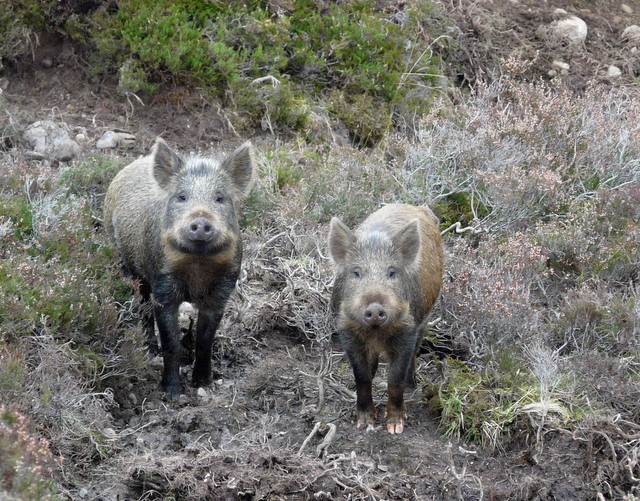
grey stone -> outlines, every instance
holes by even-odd
[[[135,144],[136,138],[131,134],[123,132],[106,131],[96,142],[96,148],[101,149],[128,148],[132,147]]]
[[[622,33],[621,37],[625,40],[632,42],[640,42],[640,26],[636,25],[631,25],[626,28]]]
[[[23,139],[33,151],[34,157],[41,156],[49,160],[67,162],[73,159],[80,151],[80,147],[78,143],[71,138],[67,127],[63,124],[59,124],[48,120],[36,122],[29,126],[22,135]]]
[[[620,68],[614,65],[610,65],[607,70],[607,76],[610,78],[617,78],[621,76],[622,72]]]
[[[555,21],[550,25],[551,32],[556,38],[567,42],[573,45],[580,45],[586,40],[588,29],[587,25],[584,20],[581,19],[576,16],[571,15],[566,18]]]

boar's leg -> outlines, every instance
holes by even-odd
[[[406,381],[406,387],[411,390],[414,390],[417,386],[415,374],[416,368],[416,360],[420,350],[423,339],[421,335],[417,335],[416,338],[415,348],[413,354],[407,374]]]
[[[386,412],[387,422],[387,432],[394,434],[398,434],[403,432],[404,420],[406,418],[404,402],[404,392],[410,369],[412,368],[416,342],[416,333],[414,329],[410,332],[406,332],[399,335],[393,339],[393,349],[389,350],[389,356],[390,360],[388,376],[388,400]]]
[[[195,355],[195,360],[192,379],[192,385],[196,387],[204,386],[211,383],[211,368],[212,346],[217,329],[222,317],[222,310],[212,312],[199,310],[197,319],[196,330]]]
[[[373,430],[376,414],[372,396],[372,381],[373,375],[377,369],[378,358],[377,354],[371,358],[368,355],[368,351],[364,343],[359,339],[353,337],[343,332],[340,336],[341,341],[353,370],[356,383],[356,394],[357,398],[356,407],[356,427],[366,426],[367,431]]]
[[[160,353],[155,332],[154,313],[151,304],[151,287],[145,282],[141,282],[140,291],[142,297],[141,308],[142,321],[146,336],[145,344],[147,347],[149,352],[153,357]]]
[[[164,363],[162,382],[162,386],[172,399],[176,398],[180,392],[180,379],[179,370],[181,358],[181,349],[178,320],[178,305],[169,303],[165,305],[157,305],[154,310],[159,332]]]

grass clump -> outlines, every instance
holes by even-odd
[[[441,368],[444,378],[439,387],[436,406],[440,413],[440,425],[446,437],[476,441],[488,446],[499,447],[521,413],[524,406],[534,401],[538,394],[532,384],[532,377],[525,371],[520,370],[520,365],[512,355],[502,353],[490,369],[480,372],[478,368],[462,361],[447,357],[441,363]]]

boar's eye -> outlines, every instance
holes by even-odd
[[[397,272],[396,268],[392,267],[391,266],[388,270],[388,278],[396,278],[397,274]]]
[[[219,193],[215,193],[214,196],[215,202],[218,203],[223,203],[225,202],[225,198],[223,194]]]
[[[352,274],[354,278],[361,278],[361,269],[358,267],[357,267],[352,270]]]
[[[186,202],[187,200],[187,196],[185,193],[181,193],[177,195],[176,198],[178,202]]]

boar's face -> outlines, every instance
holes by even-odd
[[[154,148],[153,157],[153,174],[160,187],[166,192],[166,211],[164,215],[164,229],[162,238],[173,250],[183,254],[212,255],[235,250],[239,232],[236,211],[236,207],[249,191],[253,175],[254,165],[251,143],[245,143],[221,163],[208,159],[190,158],[184,161],[173,152],[162,140],[158,140]]]
[[[341,287],[341,296],[340,303],[336,305],[338,317],[338,328],[367,333],[392,333],[410,320],[409,303],[410,305],[411,284],[415,282],[415,262],[419,255],[420,241],[418,230],[418,220],[413,220],[393,235],[384,228],[371,227],[355,236],[338,218],[332,218],[329,239],[330,254],[338,268],[337,287]]]

